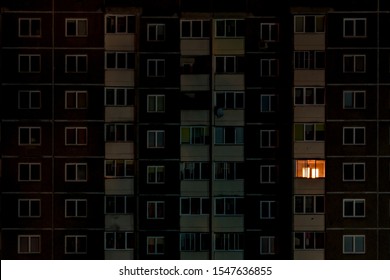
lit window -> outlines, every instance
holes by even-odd
[[[296,160],[296,177],[301,178],[324,178],[325,176],[325,161],[323,160]]]

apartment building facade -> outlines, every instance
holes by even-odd
[[[38,1],[3,1],[0,17],[1,76],[1,254],[3,259],[390,259],[390,198],[388,173],[390,144],[388,79],[389,69],[388,39],[385,32],[390,6],[383,1],[356,4],[353,11],[339,3],[295,1],[291,5],[261,1],[128,1],[73,0],[69,1],[42,0]]]

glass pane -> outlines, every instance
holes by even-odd
[[[302,196],[296,196],[295,199],[295,213],[304,213],[304,197]]]
[[[182,21],[181,24],[181,36],[184,37],[190,37],[191,35],[191,22],[189,21]]]
[[[343,249],[345,253],[349,253],[353,252],[353,237],[349,236],[344,236],[343,241],[344,239],[344,247]]]
[[[304,17],[302,16],[295,16],[295,32],[304,32]]]
[[[295,124],[294,127],[294,137],[296,141],[303,141],[304,139],[304,124]]]
[[[67,35],[70,36],[75,36],[76,34],[76,21],[74,20],[67,20]]]
[[[202,33],[202,26],[201,21],[199,21],[195,20],[197,21],[192,21],[192,37],[201,37]]]
[[[190,199],[188,198],[183,198],[179,201],[181,201],[181,214],[190,214]]]
[[[40,36],[41,34],[41,21],[38,19],[34,20],[31,20],[31,35],[34,36]]]
[[[78,35],[80,36],[87,35],[87,21],[85,20],[79,20],[78,23]]]
[[[360,253],[364,253],[365,251],[365,238],[362,236],[356,236],[355,239],[355,252]]]
[[[225,21],[223,20],[217,20],[216,23],[216,36],[225,36]]]

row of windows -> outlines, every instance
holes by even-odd
[[[214,180],[244,180],[244,162],[214,162]],[[296,160],[295,165],[296,166],[295,175],[298,178],[325,178],[325,160]],[[210,178],[209,164],[204,162],[184,162],[180,166],[182,180],[206,180]],[[134,176],[134,168],[132,160],[105,160],[105,177],[130,177]],[[21,182],[28,182],[41,181],[41,163],[19,163],[18,168],[19,173],[18,180]],[[87,163],[65,163],[65,181],[72,182],[83,182],[87,181]],[[365,181],[365,163],[361,162],[343,163],[343,181]],[[147,166],[147,184],[161,184],[165,183],[165,166]],[[278,165],[260,165],[260,183],[271,184],[276,183],[278,178],[277,173]]]
[[[236,233],[214,233],[214,249],[217,251],[242,251],[244,248],[244,237],[243,233],[238,232]],[[210,247],[210,234],[206,233],[181,233],[179,241],[180,243],[180,251],[208,251]],[[323,232],[296,232],[294,236],[294,248],[297,250],[323,250],[325,241]],[[105,232],[105,241],[104,245],[106,250],[129,250],[134,249],[134,233],[130,232]],[[18,235],[18,254],[37,254],[41,253],[41,235]],[[65,235],[65,254],[87,254],[87,235]],[[365,254],[365,235],[343,235],[343,254]],[[165,238],[162,236],[148,236],[146,240],[146,253],[152,255],[165,253]],[[260,254],[275,254],[275,236],[260,236],[259,249]]]

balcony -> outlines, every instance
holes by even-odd
[[[181,196],[192,196],[196,197],[198,196],[200,197],[209,195],[209,180],[202,181],[190,180],[184,180],[182,181],[181,182]]]
[[[133,195],[134,193],[134,178],[112,178],[108,179],[105,179],[105,194],[108,195],[115,195],[119,194],[124,195]]]
[[[108,50],[129,51],[134,51],[135,49],[135,35],[133,34],[105,34],[105,49]]]
[[[208,39],[182,39],[180,44],[181,50],[181,55],[209,55],[210,53],[210,40]]]
[[[203,91],[210,90],[210,75],[208,74],[182,74],[181,77],[181,90],[184,91]]]
[[[121,143],[115,142],[107,142],[105,145],[105,157],[108,159],[133,159],[134,157],[134,143],[132,142],[125,142]]]
[[[244,180],[215,180],[213,183],[213,196],[244,196]]]
[[[209,123],[210,115],[210,111],[208,110],[182,110],[181,113],[181,125],[208,125]]]
[[[325,50],[325,44],[326,46],[325,39],[325,33],[295,33],[294,36],[294,50]]]
[[[213,42],[213,53],[217,55],[240,55],[245,54],[245,39],[243,38],[215,38]]]
[[[105,260],[133,260],[134,258],[134,250],[132,249],[128,250],[106,250],[105,253]]]
[[[217,161],[244,161],[244,145],[215,145],[214,150],[214,160]]]
[[[303,142],[294,142],[294,157],[297,158],[324,158],[325,156],[325,143],[322,141],[317,141],[307,142],[301,141]]]
[[[105,110],[105,122],[133,122],[134,120],[134,107],[130,106],[126,107],[106,107]]]
[[[223,111],[223,116],[219,118],[215,118],[215,125],[218,126],[223,126],[227,125],[232,126],[244,126],[245,122],[245,117],[244,110],[231,110],[227,109]]]
[[[245,78],[244,74],[215,74],[215,86],[214,90],[245,90]]]
[[[122,214],[118,215],[114,214],[106,214],[105,217],[105,230],[108,231],[134,231],[134,215],[132,214]]]
[[[244,216],[242,215],[233,216],[231,215],[217,215],[219,216],[214,216],[213,223],[213,230],[216,232],[243,232],[244,230]]]
[[[204,231],[208,231],[209,227],[209,219],[210,215],[182,215],[180,218],[180,231],[185,232]]]
[[[181,147],[181,161],[209,161],[209,149],[210,149],[209,145],[198,145],[182,144]]]
[[[294,85],[297,86],[310,86],[314,85],[319,86],[324,86],[325,84],[325,70],[321,69],[322,70],[315,70],[309,69],[311,70],[305,70],[298,69],[294,70]]]
[[[309,105],[305,106],[298,106],[294,107],[294,122],[300,122],[304,123],[311,122],[319,122],[324,123],[325,121],[325,106],[323,105]]]
[[[125,70],[123,69],[110,69],[105,71],[105,86],[129,87],[134,87],[134,70],[132,69]]]
[[[311,215],[304,214],[302,215],[298,214],[294,214],[294,231],[324,231],[325,227],[325,215],[321,214]]]

